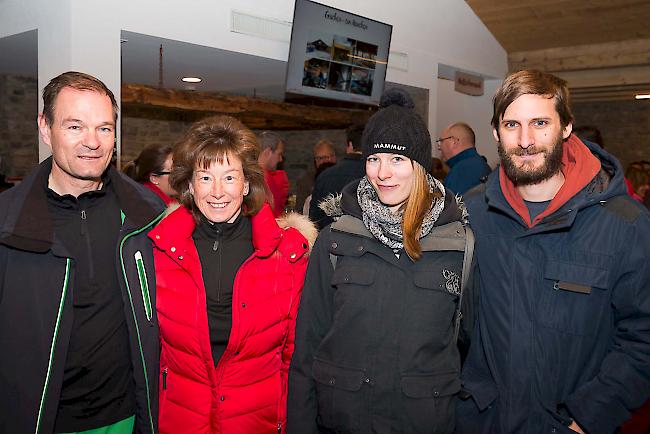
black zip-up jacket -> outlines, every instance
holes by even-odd
[[[295,346],[289,377],[288,414],[287,428],[289,434],[342,433],[387,434],[450,433],[454,432],[454,400],[460,386],[460,357],[453,335],[465,243],[465,231],[462,221],[462,212],[452,195],[447,195],[444,210],[429,235],[420,240],[423,252],[421,259],[413,263],[402,250],[399,260],[390,248],[381,243],[365,228],[356,196],[357,181],[345,187],[342,198],[343,216],[320,233],[310,257],[297,322]],[[471,331],[476,294],[467,288],[463,298],[464,327]],[[337,257],[334,268],[330,254]]]
[[[61,242],[55,237],[47,205],[46,188],[52,163],[50,158],[42,163],[19,185],[0,195],[0,359],[0,432],[13,434],[34,433],[51,433],[54,426],[73,318],[72,300],[75,264]],[[159,350],[158,329],[155,311],[155,277],[151,242],[146,233],[162,216],[164,204],[146,188],[132,181],[110,167],[107,172],[120,204],[122,224],[114,263],[106,265],[117,269],[129,336],[136,396],[136,418],[134,434],[150,434],[157,432],[157,405]]]

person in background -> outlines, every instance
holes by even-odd
[[[455,399],[460,387],[460,357],[456,339],[459,328],[459,308],[467,235],[464,223],[464,209],[440,182],[427,173],[431,160],[431,140],[425,124],[413,110],[412,99],[403,91],[393,87],[382,96],[380,110],[367,122],[362,139],[365,176],[347,185],[339,199],[332,198],[331,209],[339,218],[320,233],[310,260],[297,322],[295,350],[289,377],[288,434],[341,433],[453,433]],[[476,302],[468,289],[462,299],[462,327],[467,337],[473,325],[472,305]]]
[[[595,144],[599,145],[603,149],[605,148],[604,141],[601,133],[599,129],[593,126],[588,125],[573,127],[573,134],[574,134],[584,141],[588,141]]]
[[[499,170],[492,173],[485,184],[463,196],[476,237],[477,279],[482,289],[478,312],[478,325],[462,372],[463,388],[457,412],[457,433],[462,434],[566,433],[613,434],[650,395],[650,233],[650,213],[627,195],[621,164],[598,145],[585,143],[572,133],[573,116],[570,109],[569,90],[566,81],[545,72],[526,70],[508,76],[494,94],[492,124],[501,164]]]
[[[291,213],[276,221],[266,199],[264,175],[258,163],[259,148],[254,133],[232,117],[216,116],[195,123],[173,150],[174,167],[170,179],[171,185],[178,193],[180,205],[163,219],[148,235],[154,241],[157,290],[156,306],[160,325],[161,348],[159,425],[161,434],[228,434],[283,433],[286,415],[287,374],[293,349],[295,320],[310,248],[310,240],[315,238],[316,230],[306,217]]]
[[[169,178],[172,168],[172,145],[150,144],[143,149],[135,160],[133,160],[125,165],[123,172],[136,181],[141,183],[158,195],[167,205],[174,201],[174,197],[176,193],[169,183]]]
[[[487,176],[491,171],[491,169],[483,157],[479,155],[475,147],[475,133],[467,123],[457,122],[450,125],[443,130],[440,137],[436,141],[441,154],[442,160],[448,165],[449,169],[444,181],[445,186],[450,190],[456,194],[462,195],[471,188],[481,183],[481,179]]]
[[[342,160],[335,165],[316,177],[315,184],[312,193],[309,209],[309,216],[312,221],[315,222],[319,230],[322,229],[333,221],[318,205],[330,195],[336,195],[340,194],[345,186],[355,180],[359,179],[365,175],[365,163],[361,151],[361,141],[364,125],[353,125],[346,130],[347,138],[346,154]]]
[[[629,180],[629,185],[632,190],[631,196],[643,204],[646,196],[650,195],[650,163],[643,161],[636,161],[629,164],[625,172],[626,179]]]
[[[296,199],[296,205],[298,209],[303,209],[306,198],[313,193],[312,192],[316,177],[319,167],[324,164],[336,164],[337,160],[335,148],[332,142],[325,139],[321,139],[314,145],[313,150],[314,166],[306,172],[296,183],[297,190]]]
[[[316,179],[326,170],[336,165],[336,163],[331,163],[327,162],[329,163],[324,163],[322,164],[316,169],[315,178]],[[303,215],[308,216],[311,202],[312,198],[312,194],[311,194],[309,195],[308,195],[303,206],[302,213]]]
[[[287,173],[283,170],[278,169],[279,164],[283,161],[284,149],[284,142],[280,136],[276,133],[271,131],[264,131],[259,134],[259,144],[261,149],[258,162],[264,171],[265,181],[271,194],[271,200],[269,200],[275,217],[279,216],[284,212],[287,202],[289,187],[289,183]]]
[[[152,245],[145,233],[163,216],[164,204],[150,190],[109,166],[114,147],[118,105],[112,92],[97,78],[78,72],[66,72],[52,79],[43,89],[43,111],[37,119],[41,139],[52,150],[52,156],[44,161],[17,186],[0,195],[0,363],[0,433],[76,433],[153,434],[157,433],[159,343],[157,319],[151,303],[156,299]]]

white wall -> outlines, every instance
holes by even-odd
[[[87,72],[103,80],[120,99],[120,80],[119,45],[120,31],[124,30],[281,60],[287,60],[289,43],[230,32],[230,10],[237,10],[258,16],[292,21],[294,0],[196,0],[181,2],[166,0],[115,0],[109,4],[98,0],[2,0],[0,4],[0,37],[39,28],[39,88],[43,87],[50,78],[71,69]],[[439,62],[493,77],[503,77],[507,69],[506,53],[465,2],[456,0],[320,0],[332,6],[394,25],[391,50],[408,54],[408,72],[389,68],[387,75],[389,81],[430,89],[429,126],[433,137],[438,129],[437,102],[438,98],[437,69]],[[45,158],[46,154],[42,148],[41,158]]]
[[[431,133],[439,137],[442,130],[452,123],[461,121],[470,125],[476,134],[476,147],[478,152],[486,157],[490,166],[494,168],[498,162],[497,145],[493,137],[490,122],[493,110],[492,105],[492,97],[497,87],[501,84],[501,80],[484,80],[484,96],[471,96],[458,93],[454,89],[454,82],[450,80],[438,79],[438,98],[437,102],[438,124],[438,130]],[[439,155],[438,151],[434,148],[435,154]]]

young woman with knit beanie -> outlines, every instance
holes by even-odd
[[[327,213],[338,218],[320,233],[310,259],[297,321],[295,348],[289,376],[288,434],[345,433],[453,433],[455,398],[460,389],[460,356],[456,335],[467,337],[472,327],[475,295],[463,284],[470,270],[471,256],[471,231],[465,227],[465,210],[440,182],[427,173],[431,160],[431,140],[425,124],[413,110],[414,104],[406,92],[391,88],[382,98],[380,110],[369,120],[361,139],[366,168],[366,176],[346,186],[341,196],[324,205]]]

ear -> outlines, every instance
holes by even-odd
[[[493,128],[492,130],[493,136],[496,142],[500,142],[500,137],[498,132],[497,129]]]
[[[564,139],[567,139],[572,132],[572,123],[570,123],[563,129],[563,133],[562,134]]]
[[[158,181],[157,183],[158,176],[154,174],[150,174],[149,177],[149,182],[150,182],[155,185],[158,185],[159,183]]]
[[[244,184],[243,195],[246,196],[249,194],[250,186],[250,185],[249,181],[245,181]]]
[[[347,142],[346,151],[348,153],[352,153],[354,150],[353,145],[351,141],[349,141]]]
[[[194,190],[193,186],[191,182],[189,182],[188,185],[190,194],[193,195],[194,195]]]
[[[51,131],[50,127],[47,122],[43,113],[39,113],[37,122],[40,136],[44,143],[52,150],[51,139]]]

